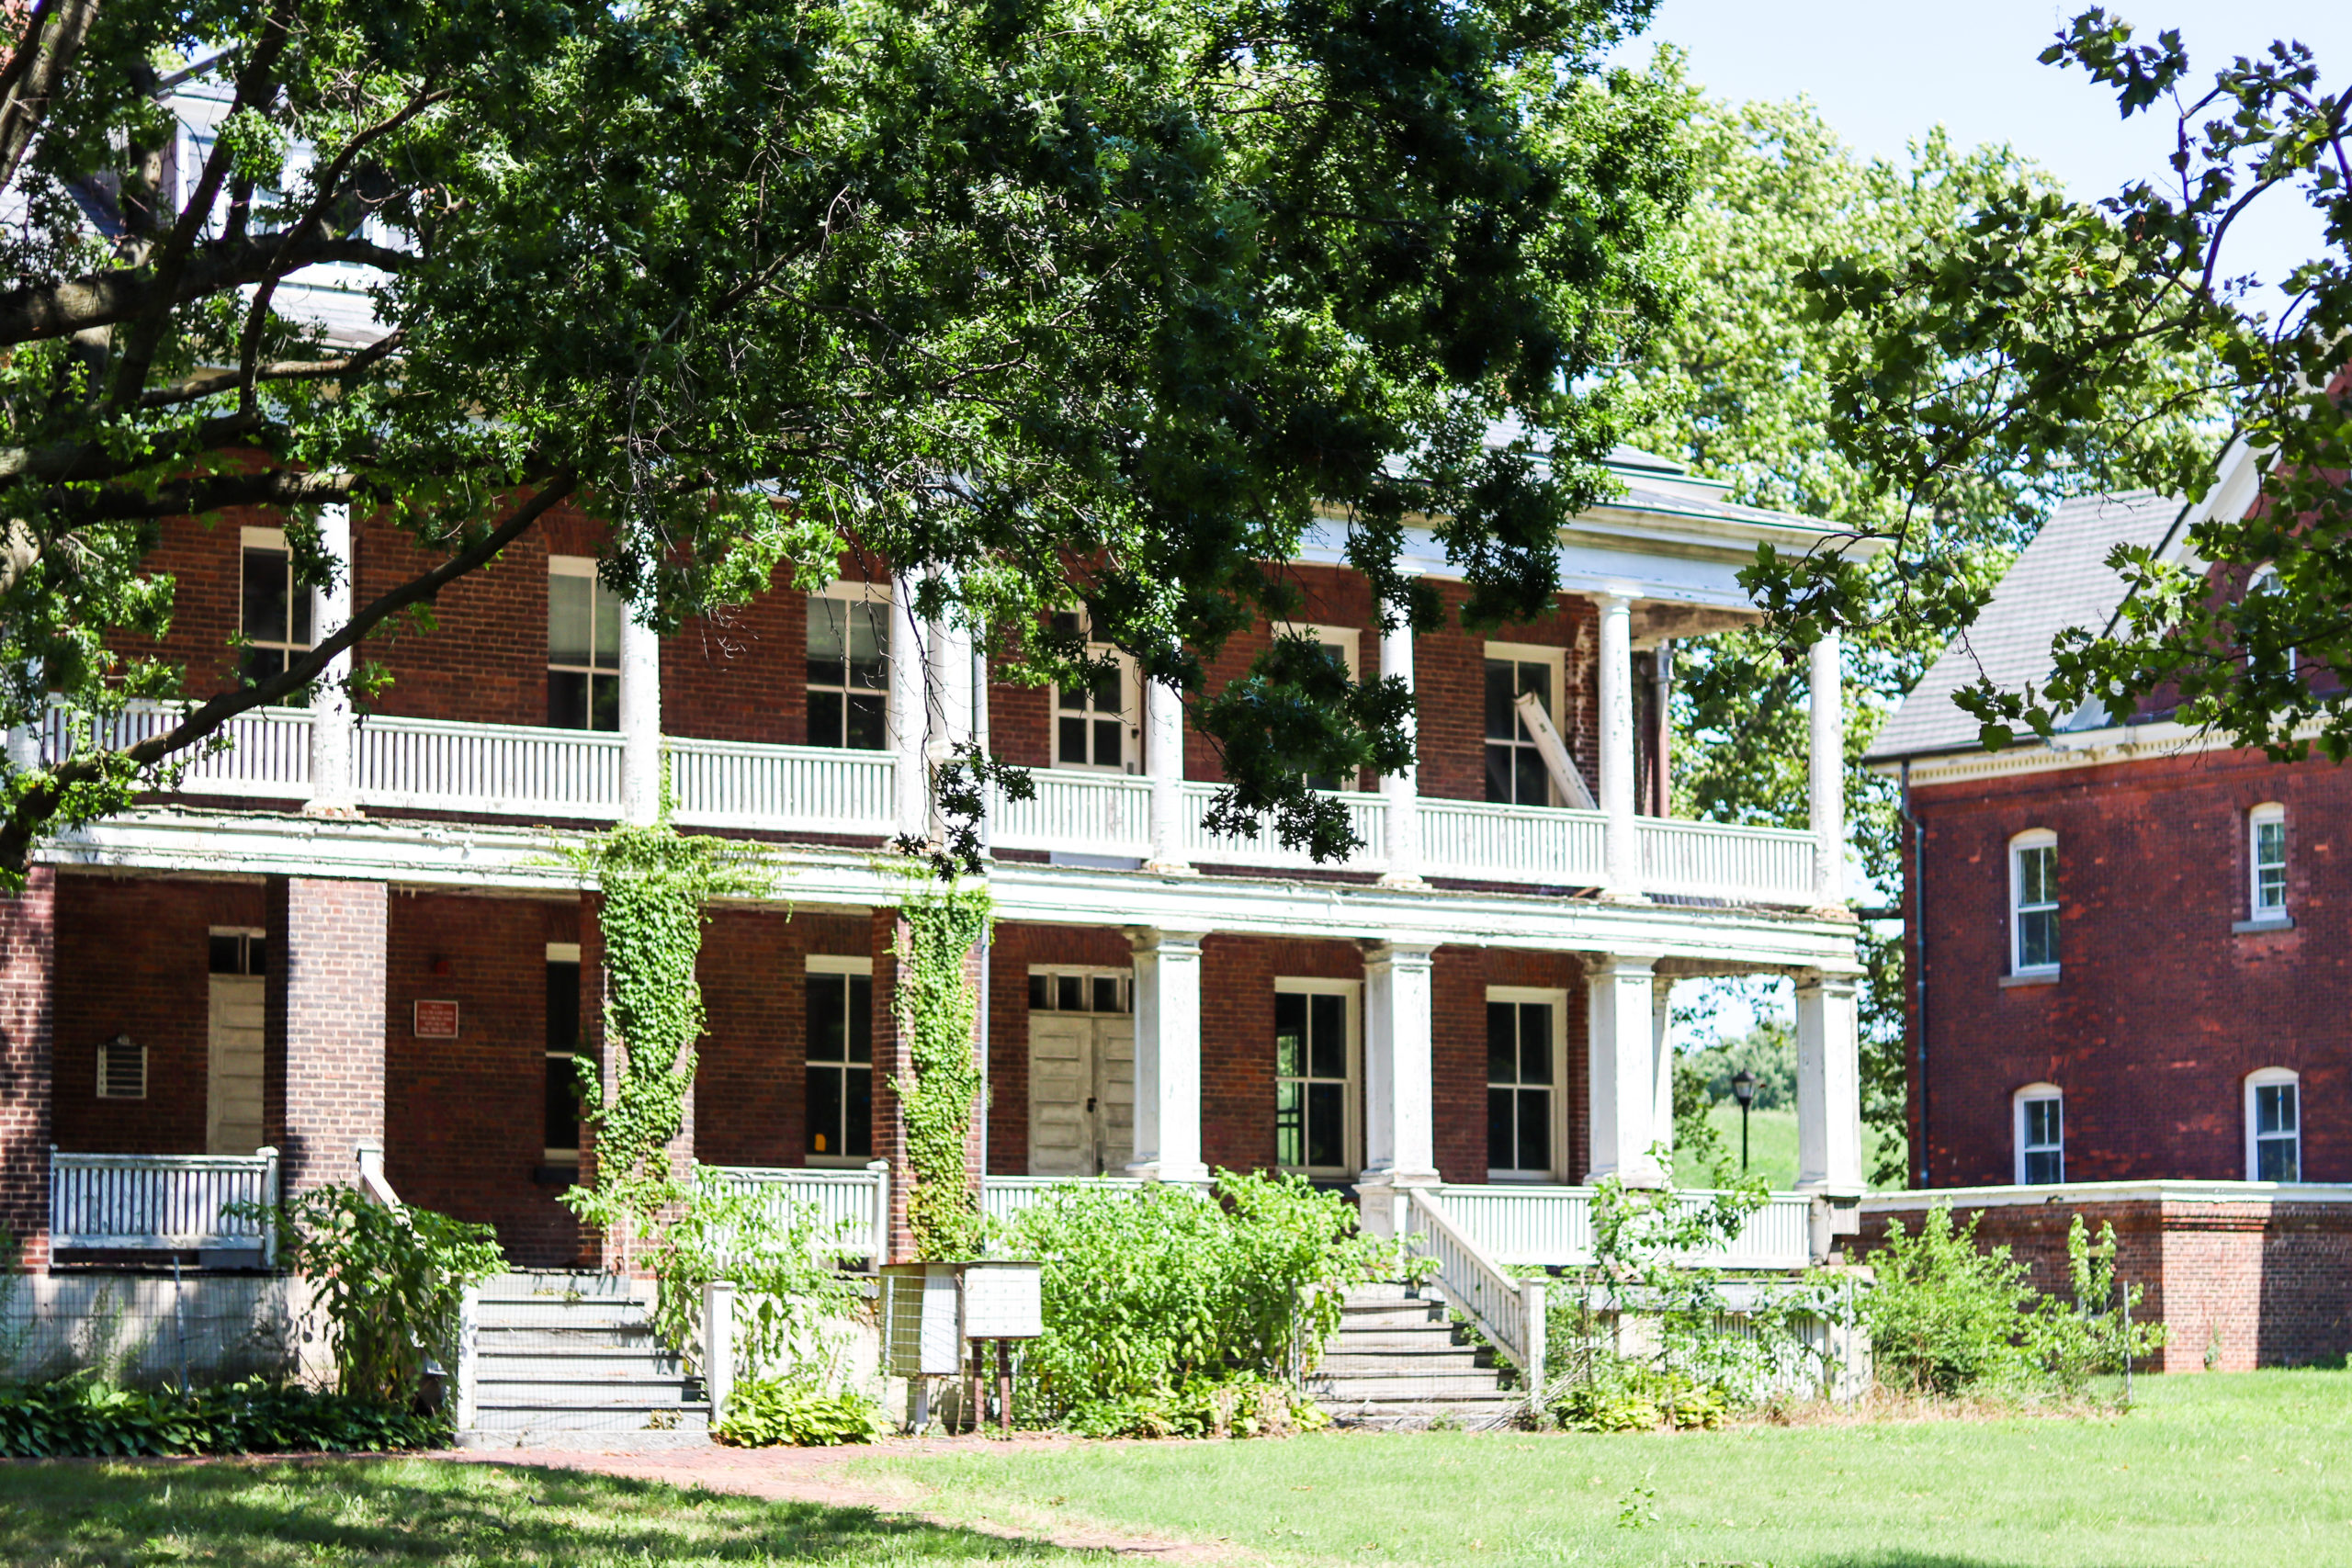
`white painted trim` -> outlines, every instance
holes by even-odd
[[[2290,863],[2285,833],[2286,815],[2283,804],[2273,802],[2255,806],[2245,815],[2247,918],[2249,922],[2289,923],[2290,915],[2288,889],[2283,884]],[[2280,829],[2280,870],[2283,877],[2278,904],[2264,905],[2261,895],[2260,829],[2276,824]]]
[[[547,558],[548,575],[554,576],[594,578],[598,576],[598,558],[593,556],[560,555],[550,553]]]
[[[1487,986],[1485,992],[1486,1001],[1548,1005],[1553,1009],[1551,1127],[1552,1168],[1544,1171],[1487,1167],[1487,1179],[1491,1182],[1537,1182],[1569,1183],[1569,1104],[1574,1089],[1569,1083],[1567,1056],[1569,993],[1566,989],[1501,986]]]
[[[2060,1182],[2050,1185],[2063,1186],[2064,1182],[2065,1111],[2064,1091],[2054,1084],[2041,1082],[2024,1086],[2014,1092],[2012,1098],[2013,1174],[2016,1184],[2021,1187],[2030,1186],[2026,1175],[2027,1147],[2025,1129],[2025,1108],[2030,1103],[2056,1100],[2060,1109],[2059,1142],[2054,1145],[2059,1156]],[[2036,1145],[2034,1152],[2044,1152],[2052,1145]]]
[[[582,944],[578,942],[548,942],[545,945],[545,962],[549,963],[564,963],[582,964]]]
[[[1346,1000],[1347,1074],[1343,1094],[1344,1121],[1343,1140],[1344,1165],[1340,1167],[1280,1167],[1283,1170],[1320,1177],[1338,1177],[1352,1179],[1363,1168],[1363,984],[1362,980],[1277,976],[1273,983],[1274,995],[1339,995]],[[1269,1036],[1264,1044],[1271,1055],[1275,1042]]]
[[[821,587],[809,591],[810,596],[835,598],[849,601],[888,604],[892,600],[892,583],[888,580],[837,579]]]
[[[2243,1083],[2242,1110],[2246,1180],[2257,1182],[2259,1170],[2256,1108],[2257,1089],[2287,1086],[2295,1088],[2295,1127],[2292,1139],[2296,1152],[2296,1168],[2299,1177],[2301,1171],[2301,1111],[2299,1073],[2286,1067],[2267,1067],[2247,1074]]]
[[[2027,964],[2023,959],[2024,883],[2022,870],[2024,853],[2044,848],[2056,852],[2060,840],[2054,830],[2033,828],[2011,836],[2007,846],[2008,886],[2007,911],[2008,941],[2008,977],[2021,981],[2045,976],[2054,979],[2062,970],[2059,963]],[[2045,906],[2036,905],[2036,911],[2047,908],[2059,921],[2063,939],[2062,897]]]
[[[240,534],[241,547],[265,548],[290,552],[283,526],[241,525]]]
[[[2144,1201],[2198,1204],[2283,1201],[2331,1204],[2352,1204],[2352,1184],[2288,1184],[2221,1180],[2158,1180],[2077,1182],[2041,1186],[2005,1186],[1926,1189],[1864,1195],[1860,1206],[1864,1213],[1905,1213],[1936,1206],[1950,1207],[1957,1213],[1989,1208]]]
[[[809,953],[805,956],[805,973],[871,977],[873,962],[871,956],[842,955]]]

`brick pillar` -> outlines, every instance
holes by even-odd
[[[908,1207],[913,1183],[906,1131],[894,1082],[912,1076],[910,1043],[900,1023],[898,1008],[898,980],[907,939],[907,925],[896,908],[876,908],[872,914],[873,1145],[875,1157],[888,1162],[890,1184],[890,1261],[910,1260],[916,1256]],[[976,1193],[982,1181],[989,1088],[982,1082],[966,1145],[966,1173]],[[982,950],[977,943],[964,957],[966,984],[978,996]],[[981,1024],[976,1010],[975,1029]]]
[[[597,1063],[604,1098],[609,1103],[617,1090],[621,1053],[607,1035],[607,987],[600,920],[601,895],[583,894],[581,908],[580,1013],[583,1045]],[[695,1162],[695,1100],[699,1085],[685,1097],[680,1132],[670,1146],[673,1177],[682,1182],[690,1179]],[[616,1239],[592,1231],[583,1243],[602,1268],[644,1273],[642,1236],[632,1256],[624,1258]],[[595,1179],[594,1132],[591,1125],[582,1129],[581,1181],[591,1184]]]
[[[265,1126],[266,1141],[280,1151],[282,1190],[287,1196],[358,1179],[357,1145],[382,1143],[385,1132],[386,961],[388,887],[381,882],[273,876],[267,883],[266,924],[270,948],[265,992]]]
[[[19,1241],[26,1269],[45,1269],[49,1253],[49,1164],[51,1135],[55,945],[55,876],[51,867],[33,867],[22,894],[0,897],[0,1221]]]

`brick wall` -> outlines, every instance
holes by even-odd
[[[696,1077],[696,1156],[708,1164],[786,1167],[805,1165],[806,966],[809,954],[869,957],[868,922],[854,917],[729,909],[714,912],[708,923],[697,968],[708,1022]]]
[[[54,1091],[55,1138],[62,1148],[81,1152],[175,1154],[206,1153],[209,1074],[209,931],[212,926],[263,928],[266,922],[265,889],[259,878],[241,882],[70,874],[57,878],[57,1039]],[[144,1100],[96,1098],[98,1045],[120,1033],[146,1047],[148,1083]]]
[[[20,1242],[22,1266],[38,1270],[46,1266],[48,1253],[50,1146],[52,1141],[50,1088],[56,988],[56,876],[50,867],[33,867],[22,893],[0,896],[0,1223]]]
[[[1990,1185],[2013,1179],[2012,1093],[2030,1082],[2050,1081],[2064,1090],[2067,1177],[2073,1180],[2244,1178],[2244,1078],[2256,1068],[2283,1066],[2301,1074],[2303,1175],[2308,1181],[2352,1181],[2352,1046],[2341,1021],[2352,1011],[2352,903],[2336,889],[2337,836],[2352,807],[2352,775],[2324,762],[2279,767],[2253,753],[2211,752],[1916,790],[1915,809],[1924,825],[1923,858],[1928,1014],[1926,1092],[1930,1186]],[[2008,986],[2008,841],[2027,829],[2052,829],[2059,837],[2062,972],[2056,984]],[[2286,806],[2290,931],[2234,933],[2248,913],[2246,810],[2270,801]],[[1914,1019],[1914,1117],[1919,1116]]]
[[[356,1144],[383,1142],[385,1130],[385,972],[388,916],[386,885],[372,882],[273,876],[269,881],[264,921],[272,941],[265,992],[265,1132],[280,1153],[282,1183],[288,1194],[357,1178]]]
[[[1555,1069],[1557,1091],[1565,1097],[1566,1145],[1554,1152],[1556,1164],[1568,1181],[1579,1181],[1589,1168],[1588,1017],[1582,963],[1576,955],[1442,946],[1433,957],[1433,1087],[1437,1163],[1448,1182],[1484,1182],[1487,1179],[1487,990],[1489,986],[1536,988],[1565,992],[1566,1051]]]
[[[2245,1201],[2198,1201],[2152,1196],[2117,1201],[2072,1200],[1955,1208],[1956,1224],[1981,1213],[1975,1235],[1980,1247],[2006,1247],[2029,1267],[2029,1281],[2038,1290],[2065,1297],[2069,1289],[2065,1247],[2070,1225],[2078,1213],[2095,1240],[2103,1224],[2113,1224],[2118,1244],[2117,1278],[2145,1291],[2134,1321],[2164,1323],[2168,1335],[2154,1369],[2168,1372],[2232,1371],[2338,1359],[2352,1352],[2352,1306],[2343,1284],[2352,1274],[2352,1205],[2251,1197]],[[1874,1249],[1894,1219],[1917,1231],[1924,1217],[1924,1201],[1897,1209],[1871,1205],[1856,1255]]]

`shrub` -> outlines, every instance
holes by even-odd
[[[1589,1379],[1561,1386],[1550,1404],[1550,1414],[1564,1428],[1589,1432],[1654,1430],[1663,1426],[1685,1430],[1716,1428],[1730,1411],[1730,1400],[1724,1389],[1681,1372],[1652,1367],[1621,1359],[1602,1363]]]
[[[0,1389],[0,1456],[18,1458],[97,1457],[305,1451],[379,1451],[442,1446],[450,1436],[446,1417],[393,1404],[254,1380],[182,1395],[175,1392],[151,1393],[110,1387],[85,1378]]]
[[[491,1228],[417,1207],[388,1208],[353,1186],[314,1189],[277,1210],[249,1203],[235,1206],[239,1213],[279,1224],[282,1256],[311,1286],[331,1325],[341,1389],[346,1396],[404,1405],[419,1393],[427,1359],[454,1365],[458,1311],[464,1289],[501,1270],[504,1261]]]
[[[833,1382],[844,1345],[837,1325],[859,1306],[859,1287],[834,1266],[858,1250],[854,1243],[824,1234],[813,1204],[782,1205],[757,1190],[708,1185],[697,1175],[683,1209],[664,1229],[651,1263],[656,1281],[655,1329],[663,1341],[702,1363],[699,1345],[703,1285],[713,1280],[731,1280],[737,1287],[735,1335],[738,1389],[761,1377],[792,1372],[819,1386]]]
[[[1892,1223],[1883,1246],[1869,1256],[1876,1284],[1860,1301],[1861,1319],[1871,1334],[1879,1381],[1897,1389],[1948,1396],[2020,1382],[2032,1369],[2023,1347],[2029,1310],[2037,1295],[2026,1282],[2027,1266],[2013,1259],[2006,1245],[1980,1251],[1974,1240],[1982,1213],[1955,1228],[1949,1207],[1929,1208],[1915,1234],[1897,1222]]]
[[[1015,1220],[1004,1240],[1012,1254],[1044,1261],[1044,1336],[1028,1348],[1022,1389],[1027,1414],[1052,1421],[1087,1412],[1133,1408],[1136,1425],[1152,1427],[1164,1405],[1171,1429],[1191,1420],[1177,1415],[1179,1390],[1288,1377],[1336,1330],[1343,1288],[1380,1272],[1390,1249],[1357,1233],[1351,1208],[1298,1178],[1218,1173],[1215,1197],[1182,1186],[1150,1185],[1136,1193],[1072,1186],[1057,1190]],[[1088,1419],[1116,1425],[1125,1418],[1097,1414]]]
[[[2143,1360],[2165,1343],[2166,1330],[2162,1323],[2129,1323],[2127,1310],[2140,1307],[2144,1288],[2132,1284],[2119,1292],[2113,1270],[2118,1247],[2112,1223],[2104,1223],[2098,1242],[2091,1242],[2080,1213],[2074,1215],[2067,1238],[2071,1302],[2045,1296],[2040,1303],[2028,1338],[2034,1359],[2044,1377],[2062,1393],[2078,1396],[2095,1375],[2123,1371],[2127,1359]]]
[[[1178,1389],[1086,1403],[1073,1409],[1061,1423],[1069,1431],[1088,1438],[1246,1438],[1283,1436],[1329,1425],[1329,1416],[1288,1383],[1245,1373],[1220,1381],[1195,1378]]]
[[[759,1379],[737,1385],[729,1393],[723,1416],[712,1432],[718,1442],[740,1447],[818,1446],[871,1442],[884,1431],[880,1412],[872,1400],[852,1390],[828,1393],[807,1382],[780,1379]]]

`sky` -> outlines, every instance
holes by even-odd
[[[1810,96],[1834,128],[1860,152],[1900,160],[1908,142],[1940,122],[1962,146],[2003,141],[2051,170],[2080,198],[2102,196],[2134,179],[2161,175],[2172,144],[2172,118],[2160,112],[2121,120],[2109,94],[2079,71],[2041,65],[2035,56],[2084,5],[2034,0],[1984,0],[1930,5],[1910,0],[1664,0],[1650,31],[1626,52],[1640,60],[1662,39],[1687,53],[1690,76],[1719,97],[1741,100]],[[2108,0],[2107,9],[2133,24],[2137,37],[2151,43],[2164,28],[2179,28],[2199,82],[2234,55],[2259,53],[2277,37],[2301,40],[2313,51],[2324,91],[2342,91],[2352,79],[2352,0]],[[2290,197],[2248,213],[2256,223],[2230,270],[2276,277],[2317,249],[2320,226]]]

